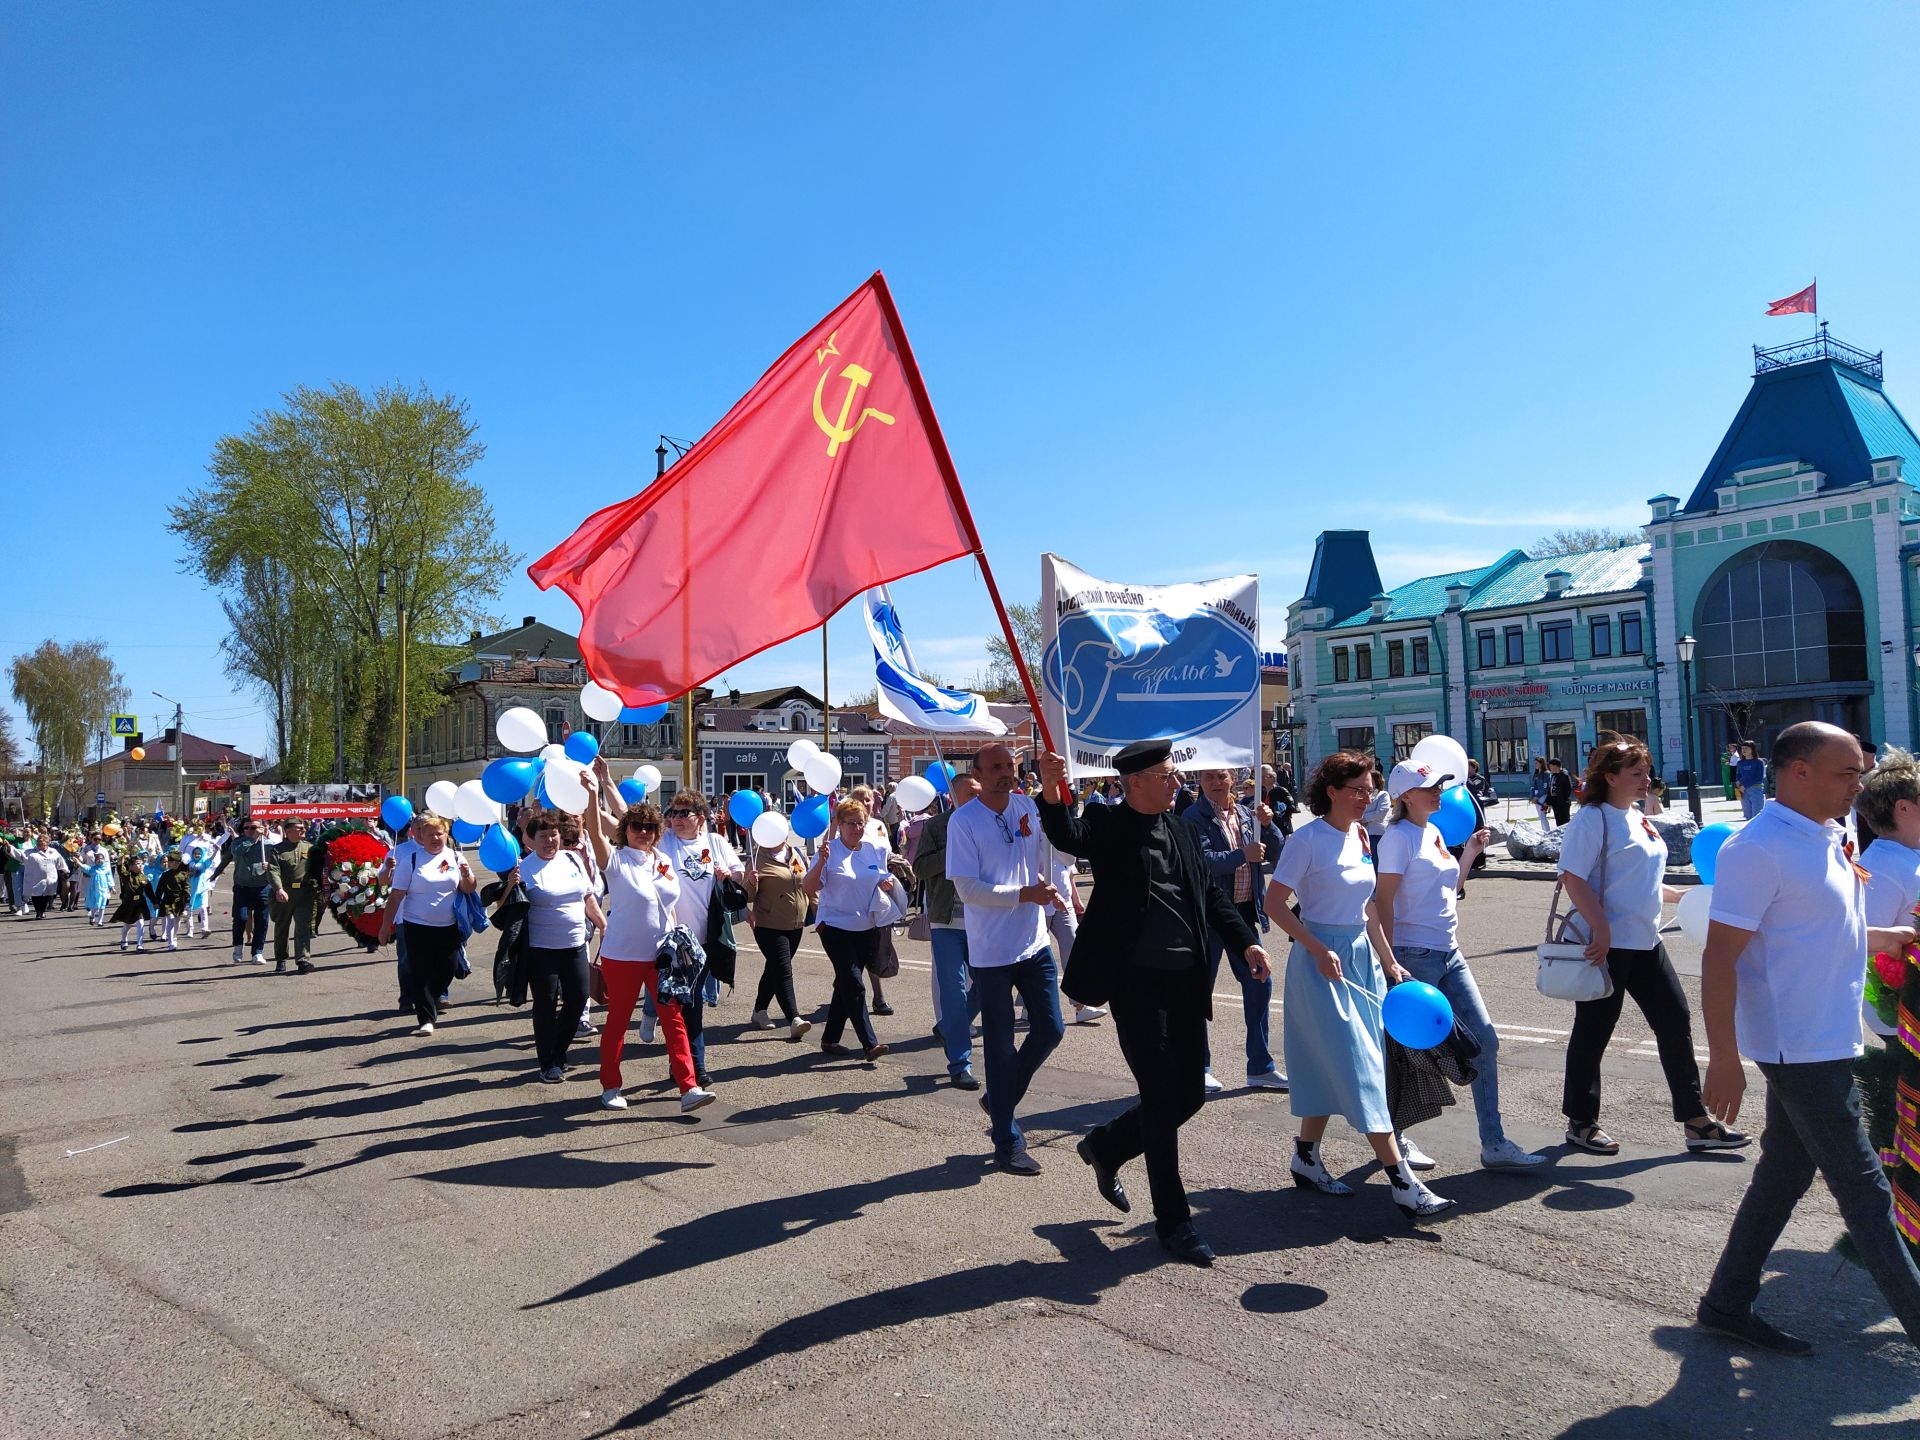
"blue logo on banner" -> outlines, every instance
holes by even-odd
[[[1158,610],[1090,606],[1061,617],[1057,637],[1043,657],[1043,682],[1049,694],[1062,703],[1073,738],[1097,745],[1121,745],[1143,739],[1180,739],[1213,729],[1258,699],[1260,657],[1247,627],[1209,607],[1178,617]]]

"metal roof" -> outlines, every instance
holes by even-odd
[[[1641,576],[1640,560],[1651,552],[1646,542],[1599,550],[1523,561],[1486,583],[1470,596],[1466,610],[1475,611],[1511,607],[1567,597],[1575,598],[1621,592],[1637,586]],[[1562,570],[1570,577],[1562,590],[1550,596],[1546,582],[1547,574]]]

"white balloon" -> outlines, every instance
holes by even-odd
[[[539,751],[537,758],[543,764],[570,763],[570,758],[566,754],[564,745],[559,743],[546,743]]]
[[[843,776],[843,768],[840,761],[831,754],[822,752],[808,758],[802,770],[808,785],[815,793],[825,794],[831,792],[840,782]]]
[[[1700,885],[1687,890],[1676,907],[1676,913],[1682,932],[1703,945],[1707,938],[1713,887],[1709,885]]]
[[[466,781],[457,787],[454,798],[454,816],[472,825],[489,826],[499,822],[502,817],[501,807],[484,793],[480,780]]]
[[[582,779],[584,767],[572,761],[564,759],[556,763],[549,762],[544,772],[544,782],[548,797],[558,809],[574,815],[583,814],[591,800]]]
[[[504,749],[516,753],[530,753],[539,749],[547,740],[546,726],[541,716],[528,707],[511,707],[500,714],[496,721],[496,735]]]
[[[897,786],[894,797],[906,813],[919,813],[933,804],[937,794],[931,782],[923,776],[913,775],[902,779]]]
[[[427,809],[443,818],[456,816],[455,806],[458,788],[454,782],[442,780],[429,786],[424,797]]]
[[[581,703],[584,713],[594,721],[605,723],[614,721],[623,707],[619,696],[590,679],[583,687],[581,693]]]
[[[788,748],[787,755],[790,766],[804,773],[807,760],[820,753],[818,746],[809,739],[801,738],[792,742]]]
[[[775,811],[765,811],[754,820],[750,833],[754,843],[764,848],[775,848],[785,843],[790,833],[789,823],[784,815]]]
[[[1464,784],[1468,777],[1468,758],[1463,747],[1452,737],[1440,734],[1429,734],[1415,745],[1408,758],[1413,764],[1426,766],[1437,774],[1452,775],[1452,783]]]
[[[649,794],[657,791],[661,784],[661,773],[658,768],[650,764],[643,764],[636,769],[632,778]]]

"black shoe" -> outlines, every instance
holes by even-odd
[[[1093,1171],[1097,1189],[1102,1198],[1122,1213],[1130,1213],[1130,1201],[1115,1169],[1103,1165],[1095,1154],[1089,1137],[1083,1137],[1076,1144],[1076,1153]]]
[[[950,1078],[950,1082],[954,1088],[966,1091],[980,1090],[980,1082],[971,1072],[963,1072]]]
[[[1215,1253],[1209,1245],[1197,1236],[1190,1221],[1181,1223],[1173,1232],[1159,1236],[1161,1245],[1177,1259],[1203,1268],[1211,1266],[1216,1258]]]
[[[875,1016],[888,1017],[894,1015],[894,1008],[884,1003],[876,1003],[870,1007],[870,1013]]]
[[[316,968],[311,962],[305,961],[299,961],[296,965],[296,969],[298,973],[303,974],[311,973]]]
[[[287,962],[283,960],[276,963],[275,973],[285,975],[289,969]]]
[[[1813,1353],[1814,1347],[1808,1342],[1781,1330],[1751,1312],[1736,1312],[1716,1307],[1703,1297],[1697,1308],[1697,1322],[1707,1330],[1762,1348],[1786,1355],[1805,1356]]]
[[[707,1089],[711,1087],[711,1079],[708,1073],[703,1071],[696,1071],[696,1084],[698,1088]]]

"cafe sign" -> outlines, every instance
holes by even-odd
[[[1563,703],[1578,706],[1587,701],[1651,696],[1655,682],[1651,675],[1614,679],[1581,679],[1553,683],[1527,682],[1471,688],[1468,695],[1472,703],[1493,706],[1546,706]]]

